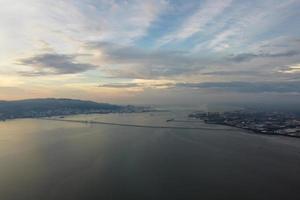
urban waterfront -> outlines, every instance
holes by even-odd
[[[71,121],[59,121],[35,119],[24,119],[10,120],[0,123],[0,199],[8,200],[29,199],[175,199],[294,199],[300,195],[299,189],[300,177],[300,139],[280,136],[252,134],[237,128],[189,120],[185,118],[189,112],[182,112],[127,113],[99,114],[68,116],[63,120],[96,121],[118,124],[133,124],[146,127],[115,126],[107,124],[85,123],[75,123]],[[149,126],[172,126],[172,128],[153,128]],[[167,122],[168,119],[177,119],[173,122]],[[192,129],[182,129],[187,127]]]
[[[282,135],[292,137],[300,137],[300,118],[299,113],[285,112],[273,112],[246,110],[240,110],[234,111],[221,113],[217,112],[206,112],[200,111],[189,114],[189,117],[202,120],[207,123],[214,124],[218,124],[230,126],[240,128],[245,130],[249,130],[255,133],[277,135]]]

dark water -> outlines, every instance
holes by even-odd
[[[219,130],[194,130],[154,129],[85,124],[27,119],[9,121],[0,123],[0,200],[41,200],[114,199],[142,200],[155,199],[205,199],[300,199],[300,140],[295,138],[266,136],[246,133],[223,127]],[[164,125],[167,118],[174,117],[169,113],[161,113],[155,114],[146,113],[142,114],[120,114],[77,116],[71,119],[89,119],[124,123],[147,124],[157,124]],[[209,126],[201,123],[183,123],[175,125],[182,126]]]

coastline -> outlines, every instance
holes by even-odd
[[[296,135],[280,134],[270,133],[266,133],[255,130],[252,129],[239,127],[232,125],[224,123],[219,123],[205,122],[205,120],[203,120],[204,123],[209,124],[213,124],[225,126],[230,127],[236,128],[244,131],[250,134],[258,134],[262,135],[277,136],[283,136],[287,137],[300,138],[300,136]]]

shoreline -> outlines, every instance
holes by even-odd
[[[125,112],[100,112],[82,113],[69,114],[59,115],[42,116],[34,117],[29,117],[31,116],[25,117],[16,117],[12,118],[0,119],[0,122],[4,122],[13,120],[22,119],[40,119],[54,117],[62,117],[62,118],[70,116],[85,115],[102,114],[130,114],[141,113],[158,112],[168,112],[166,111],[160,111],[151,110],[147,111],[143,111],[137,112],[139,111]]]
[[[265,133],[257,131],[256,131],[252,129],[243,128],[228,124],[222,123],[208,123],[203,120],[205,122],[203,123],[210,124],[222,125],[225,126],[232,127],[242,130],[251,134],[265,135],[272,136],[283,136],[287,137],[300,138],[300,136],[295,135],[281,134],[269,133]]]

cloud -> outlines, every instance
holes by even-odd
[[[251,60],[255,58],[275,58],[286,57],[290,57],[295,56],[300,54],[300,52],[295,50],[291,50],[289,51],[278,53],[256,53],[258,54],[252,53],[245,53],[234,55],[231,57],[229,59],[236,62],[242,62]]]
[[[194,73],[204,67],[207,60],[198,56],[190,55],[186,51],[166,50],[150,50],[139,48],[134,46],[118,45],[112,43],[94,42],[90,42],[86,44],[88,48],[99,51],[102,56],[101,62],[106,64],[102,65],[110,66],[105,70],[113,76],[124,78],[159,79],[163,77],[168,77],[177,76],[185,74]]]
[[[228,12],[221,14],[220,17],[215,20],[210,24],[208,24],[204,27],[205,31],[204,35],[207,36],[202,40],[200,40],[193,49],[196,51],[207,50],[218,52],[228,50],[228,49],[235,50],[242,48],[249,48],[252,44],[256,44],[266,37],[271,38],[277,35],[285,35],[278,33],[284,29],[289,29],[286,24],[294,24],[291,26],[298,26],[295,20],[299,19],[298,11],[299,1],[295,0],[279,1],[281,0],[266,0],[264,1],[249,1],[245,2],[241,1],[234,1],[230,7]],[[273,36],[271,33],[273,30]]]
[[[193,83],[179,83],[175,86],[180,87],[188,88],[201,89],[205,89],[216,90],[232,92],[245,93],[263,93],[267,92],[284,93],[300,93],[300,82],[298,81],[292,81],[288,82],[215,82]]]
[[[141,85],[137,83],[113,83],[111,84],[105,84],[99,85],[99,87],[110,88],[127,88],[140,87]]]
[[[215,38],[209,41],[208,48],[212,49],[216,51],[221,51],[225,49],[230,47],[227,41],[228,39],[229,38],[235,35],[238,30],[234,29],[229,29],[224,31],[215,36]],[[196,49],[200,48],[196,46],[195,49]]]
[[[148,30],[159,17],[164,10],[168,5],[167,0],[134,0],[130,1],[90,0],[71,1],[59,0],[55,1],[47,0],[23,0],[18,2],[7,0],[1,0],[0,13],[0,40],[1,46],[8,48],[0,49],[0,67],[3,62],[12,66],[17,58],[31,53],[36,54],[44,50],[44,44],[39,43],[44,40],[50,49],[61,54],[76,54],[80,49],[81,43],[89,40],[112,41],[121,44],[127,44],[132,43],[148,34]]]
[[[281,70],[279,70],[280,73],[291,74],[293,74],[300,73],[300,64],[298,64],[294,65],[288,66],[288,68]]]
[[[263,43],[252,49],[254,53],[243,53],[231,55],[226,55],[213,57],[196,53],[192,53],[186,50],[150,49],[141,48],[133,45],[121,45],[113,43],[97,41],[86,43],[84,48],[90,49],[91,51],[98,52],[101,58],[98,64],[101,65],[101,70],[106,73],[109,77],[140,79],[176,79],[179,77],[182,79],[188,79],[192,76],[200,78],[206,75],[226,81],[233,80],[241,80],[241,76],[246,77],[253,77],[253,80],[265,80],[266,77],[269,80],[275,80],[281,77],[282,73],[278,75],[278,71],[284,67],[300,61],[298,56],[300,52],[298,45],[295,45],[297,38],[286,38],[276,42],[269,42]]]
[[[265,76],[266,74],[261,72],[255,71],[245,70],[241,70],[235,71],[231,70],[225,71],[220,70],[218,71],[202,72],[200,73],[204,75],[221,76],[259,76],[263,75]]]
[[[167,7],[168,5],[168,1],[162,0],[146,0],[142,1],[138,0],[134,0],[129,2],[125,1],[113,1],[99,0],[101,1],[84,0],[83,3],[79,3],[80,7],[84,8],[86,19],[87,19],[86,24],[90,26],[87,27],[97,31],[98,36],[94,37],[103,41],[107,41],[116,42],[120,44],[129,44],[142,37],[147,35],[149,29]]]
[[[104,88],[124,89],[128,89],[137,88],[144,89],[148,88],[157,89],[162,89],[169,88],[175,86],[175,82],[174,81],[166,80],[153,80],[139,79],[135,79],[131,82],[114,83],[104,84],[99,85],[99,87]]]
[[[215,18],[221,14],[226,8],[230,6],[232,0],[221,0],[211,1],[207,0],[202,4],[198,10],[184,21],[182,25],[178,27],[178,29],[174,32],[167,35],[160,39],[160,45],[174,41],[179,40],[184,40],[192,36],[196,33],[200,31],[203,31],[205,26]]]
[[[67,88],[62,94],[69,88],[68,84],[75,88],[94,88],[93,92],[104,91],[121,92],[127,88],[135,89],[146,88],[173,88],[177,84],[186,86],[179,92],[187,91],[188,84],[191,92],[198,82],[232,83],[226,87],[217,87],[226,91],[254,91],[254,82],[268,84],[262,81],[269,81],[274,84],[294,80],[299,80],[300,46],[299,33],[299,25],[300,17],[299,12],[300,4],[299,0],[267,0],[263,1],[219,0],[215,1],[207,0],[176,1],[170,0],[138,0],[126,1],[104,0],[59,0],[55,1],[45,0],[23,0],[17,3],[10,0],[3,0],[0,9],[0,43],[4,48],[0,49],[0,75],[5,76],[10,76],[15,78],[3,82],[0,76],[1,85],[16,84],[15,79],[25,88],[30,88],[38,84],[50,89],[54,85],[60,85]],[[170,83],[153,82],[168,79]],[[267,91],[274,87],[263,85]],[[105,84],[96,87],[101,79]],[[241,80],[240,88],[234,84]],[[76,74],[65,76],[58,76],[62,74]],[[33,79],[27,76],[40,76]],[[135,82],[136,79],[144,79],[140,82]],[[86,73],[89,69],[94,71]],[[124,80],[128,82],[119,83]],[[65,84],[60,84],[59,80]]]
[[[34,70],[19,72],[23,75],[26,76],[49,75],[72,74],[83,72],[97,68],[97,66],[92,64],[80,63],[76,62],[76,57],[77,59],[78,55],[71,55],[59,54],[51,53],[47,53],[45,54],[35,55],[32,57],[20,59],[19,58],[18,63],[19,65],[23,65],[31,67]]]
[[[300,81],[293,81],[273,82],[269,81],[261,82],[244,82],[240,81],[222,82],[202,82],[200,83],[190,82],[160,81],[162,82],[151,80],[138,80],[133,82],[113,83],[99,85],[99,87],[108,88],[124,89],[139,88],[144,89],[148,88],[157,89],[164,89],[168,88],[169,89],[173,88],[182,89],[203,89],[209,91],[229,92],[242,93],[300,93]]]

